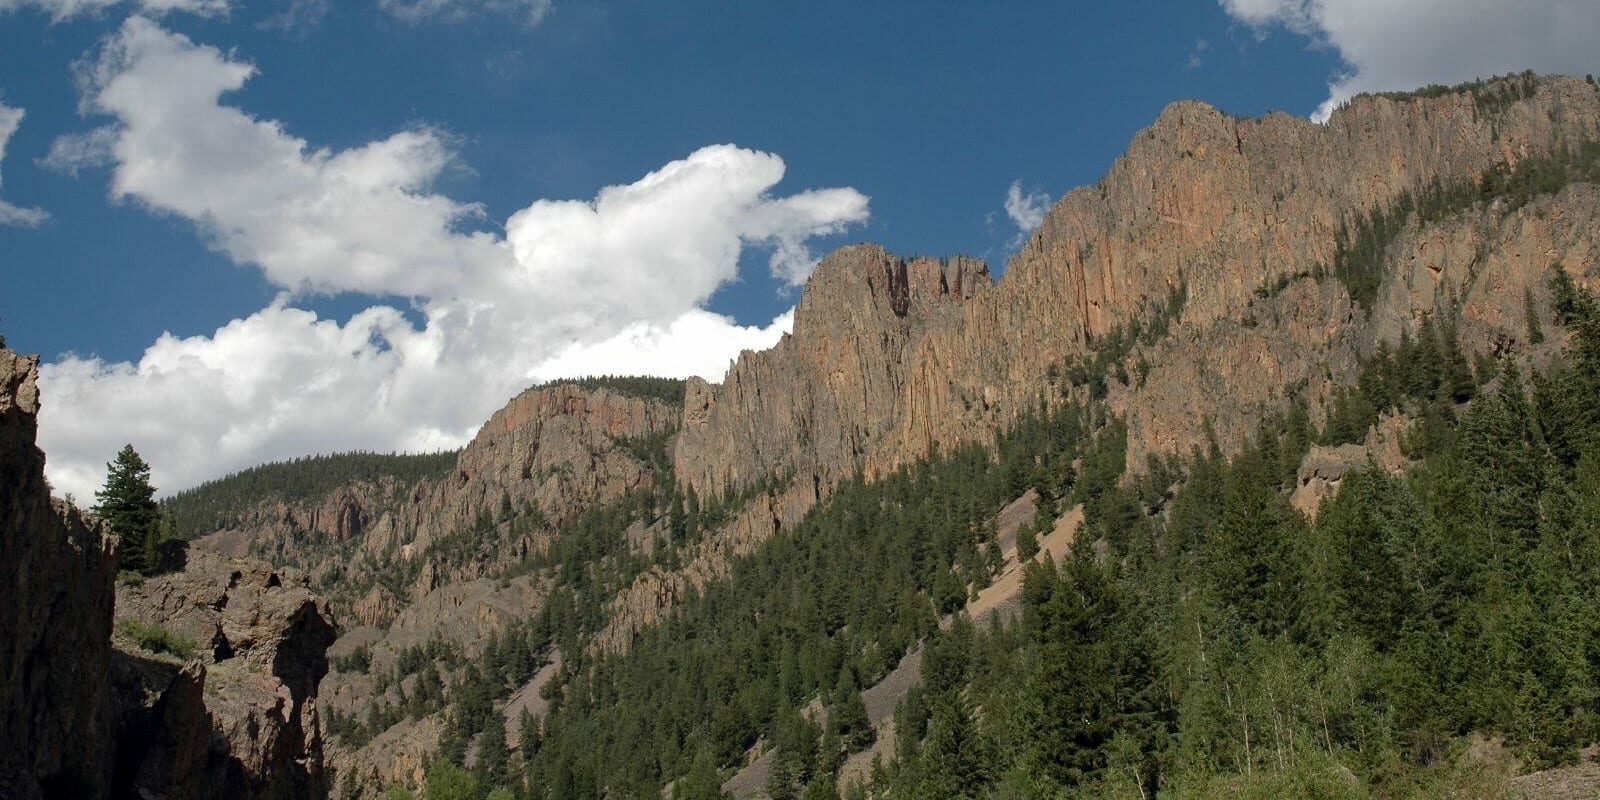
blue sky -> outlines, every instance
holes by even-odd
[[[1200,98],[1241,116],[1279,109],[1307,116],[1357,90],[1399,88],[1522,68],[1582,71],[1600,34],[1592,2],[1547,0],[1526,4],[1430,0],[1398,12],[1375,0],[1080,3],[967,2],[619,3],[572,0],[280,0],[0,0],[0,103],[15,132],[0,142],[0,329],[13,347],[45,358],[43,439],[57,486],[84,496],[120,443],[131,439],[154,463],[159,484],[173,489],[266,459],[352,447],[405,450],[458,445],[520,386],[565,373],[621,370],[716,376],[738,349],[774,342],[813,259],[845,241],[875,240],[902,254],[979,254],[998,272],[1021,232],[1054,197],[1101,176],[1131,137],[1173,99]]]

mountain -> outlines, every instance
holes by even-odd
[[[1597,637],[1592,629],[1595,464],[1593,294],[1600,284],[1600,88],[1582,79],[1524,74],[1407,94],[1358,96],[1320,125],[1279,113],[1243,120],[1190,100],[1169,106],[1097,183],[1064,195],[997,280],[974,258],[902,258],[874,245],[851,245],[822,258],[799,299],[792,332],[769,351],[742,353],[720,384],[602,380],[531,388],[494,415],[458,456],[259,497],[203,486],[186,500],[226,524],[192,547],[302,570],[342,625],[316,694],[336,797],[457,778],[489,787],[527,782],[545,797],[872,792],[872,796],[1042,796],[1073,785],[1097,796],[1450,795],[1475,781],[1510,791],[1515,771],[1571,763],[1594,738]]]

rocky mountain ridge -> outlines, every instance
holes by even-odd
[[[861,319],[884,319],[862,309],[881,296],[880,265],[896,260],[871,245],[846,248],[822,259],[797,310],[794,334],[769,351],[743,354],[718,388],[691,385],[674,454],[678,475],[705,495],[762,475],[790,473],[818,490],[785,493],[763,531],[731,528],[727,538],[748,548],[809,508],[838,476],[860,469],[872,475],[964,441],[985,441],[1061,381],[1057,370],[1104,347],[1137,320],[1164,334],[1137,355],[1127,348],[1113,366],[1140,377],[1108,387],[1111,405],[1129,424],[1129,463],[1139,470],[1150,454],[1186,454],[1214,434],[1226,447],[1244,441],[1262,415],[1287,404],[1284,387],[1299,386],[1319,416],[1336,386],[1352,381],[1360,357],[1416,328],[1422,316],[1460,313],[1467,348],[1480,352],[1522,338],[1525,287],[1548,300],[1542,277],[1554,263],[1590,281],[1596,253],[1594,185],[1581,184],[1505,216],[1494,208],[1466,210],[1441,225],[1409,227],[1399,235],[1398,275],[1368,309],[1361,308],[1342,284],[1327,277],[1338,256],[1339,232],[1355,227],[1362,216],[1437,184],[1475,182],[1493,170],[1556,154],[1600,137],[1600,89],[1580,79],[1519,77],[1487,89],[1525,96],[1487,117],[1474,90],[1432,97],[1360,97],[1321,125],[1278,113],[1256,120],[1232,118],[1201,102],[1174,102],[1140,135],[1097,186],[1075,189],[1059,201],[992,289],[958,294],[960,301],[920,318],[888,361],[861,361]],[[645,575],[615,603],[611,644],[658,617],[678,594],[727,561],[721,550],[710,544],[682,576]],[[968,274],[988,276],[981,265],[960,261]]]
[[[1338,388],[1352,381],[1364,356],[1415,331],[1426,316],[1457,320],[1463,349],[1476,353],[1541,353],[1525,332],[1529,314],[1549,319],[1548,270],[1555,265],[1589,286],[1597,285],[1599,189],[1583,180],[1517,204],[1457,199],[1402,218],[1381,250],[1379,284],[1370,296],[1340,275],[1349,236],[1387,210],[1600,140],[1600,90],[1580,79],[1517,76],[1451,92],[1357,98],[1322,125],[1281,114],[1239,120],[1197,101],[1176,102],[1133,141],[1100,182],[1063,196],[997,282],[973,259],[903,259],[870,244],[846,247],[821,260],[796,309],[794,331],[769,351],[742,354],[720,385],[689,381],[681,407],[570,386],[529,390],[486,424],[451,476],[399,495],[381,485],[344,487],[314,508],[264,504],[254,525],[212,538],[213,547],[248,545],[277,563],[306,565],[320,585],[361,587],[346,603],[361,642],[384,660],[437,634],[471,648],[546,602],[539,576],[503,577],[510,566],[551,546],[551,525],[518,526],[528,508],[550,523],[667,479],[701,499],[738,499],[725,522],[620,587],[592,641],[599,652],[618,652],[692,590],[727,576],[733,560],[799,520],[849,474],[881,474],[938,448],[986,440],[1045,397],[1100,395],[1128,427],[1128,463],[1138,471],[1151,455],[1184,454],[1213,440],[1231,451],[1296,391],[1320,421]],[[670,526],[660,512],[640,520],[634,546],[642,552]],[[642,458],[637,443],[656,437],[671,467]],[[376,686],[343,686],[346,707],[358,710]],[[1305,480],[1328,482],[1339,467],[1311,466]],[[471,549],[467,558],[437,557],[452,540]]]
[[[385,627],[408,605],[443,585],[476,579],[515,562],[546,543],[551,532],[544,523],[513,531],[502,523],[510,504],[553,522],[649,485],[654,476],[637,452],[646,439],[667,433],[677,425],[678,410],[662,402],[603,388],[591,390],[562,384],[527,390],[494,414],[459,456],[451,475],[409,486],[391,480],[365,481],[339,486],[314,503],[300,503],[271,497],[248,509],[235,529],[214,532],[201,543],[204,548],[235,555],[249,554],[306,570],[321,587],[361,586],[361,595],[346,598],[353,620],[364,625]],[[480,558],[450,564],[424,556],[433,544],[479,524],[482,516],[496,520],[493,547],[481,548]],[[420,568],[409,586],[387,586],[374,580],[396,562],[419,562]]]

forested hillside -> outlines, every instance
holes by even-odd
[[[1412,465],[1400,476],[1373,466],[1350,474],[1312,520],[1288,506],[1295,465],[1312,441],[1298,412],[1266,428],[1245,451],[1227,460],[1214,451],[1189,458],[1173,493],[1149,479],[1109,488],[1087,504],[1089,524],[1066,563],[1029,569],[1022,620],[981,634],[959,625],[930,644],[923,691],[899,710],[898,763],[879,776],[868,795],[889,797],[1055,796],[1065,790],[1110,797],[1249,797],[1493,796],[1499,776],[1465,756],[1469,733],[1502,738],[1527,768],[1569,762],[1600,734],[1594,701],[1600,688],[1600,600],[1600,314],[1557,273],[1561,312],[1576,336],[1564,359],[1527,381],[1510,361],[1456,384],[1446,342],[1426,338],[1366,364],[1360,392],[1367,403],[1420,420],[1405,444]]]
[[[175,494],[163,502],[163,510],[173,518],[180,537],[190,538],[234,525],[240,516],[264,501],[314,503],[338,488],[353,483],[392,479],[403,486],[446,473],[454,466],[457,454],[453,451],[423,454],[389,454],[357,452],[307,456],[253,467]]]

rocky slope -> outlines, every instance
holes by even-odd
[[[798,302],[793,333],[769,351],[742,353],[719,386],[691,379],[681,407],[567,386],[529,390],[496,415],[461,456],[456,475],[398,496],[393,486],[362,484],[342,487],[312,508],[265,501],[241,530],[213,537],[212,546],[308,568],[320,586],[363,587],[364,596],[347,599],[357,622],[381,627],[440,585],[482,578],[543,544],[542,531],[498,532],[486,566],[425,564],[401,593],[372,586],[372,578],[509,501],[559,519],[649,482],[650,470],[617,442],[681,427],[669,446],[676,479],[704,499],[728,496],[765,482],[778,488],[757,494],[716,536],[698,545],[679,570],[648,572],[614,604],[615,625],[601,639],[614,649],[685,590],[723,575],[727,561],[797,520],[845,474],[880,474],[938,447],[987,438],[1064,379],[1063,368],[1110,345],[1136,320],[1165,334],[1120,352],[1117,372],[1138,377],[1109,383],[1109,401],[1130,427],[1130,462],[1141,466],[1149,453],[1184,453],[1204,443],[1208,424],[1223,443],[1241,441],[1265,411],[1283,406],[1285,387],[1298,387],[1319,415],[1333,388],[1351,379],[1362,355],[1416,327],[1421,314],[1459,311],[1468,350],[1502,349],[1522,337],[1523,286],[1547,302],[1541,276],[1556,262],[1583,276],[1594,255],[1595,187],[1584,183],[1510,212],[1480,206],[1425,225],[1408,224],[1393,245],[1389,273],[1375,302],[1362,306],[1329,273],[1339,234],[1367,214],[1435,185],[1475,181],[1492,170],[1600,138],[1600,90],[1580,79],[1515,77],[1453,94],[1359,97],[1321,125],[1283,114],[1241,120],[1194,100],[1174,103],[1134,140],[1101,181],[1063,196],[995,284],[981,261],[900,258],[872,244],[845,247],[822,260]]]
[[[961,302],[933,308],[909,326],[885,313],[893,283],[880,277],[881,263],[895,261],[874,248],[849,248],[822,260],[797,310],[794,336],[770,351],[742,355],[722,385],[702,398],[691,391],[675,456],[679,474],[704,495],[786,469],[823,484],[857,467],[879,472],[925,453],[929,446],[986,437],[1019,408],[1035,401],[1052,367],[1083,353],[1131,320],[1152,315],[1181,284],[1186,290],[1174,350],[1212,337],[1222,347],[1265,286],[1333,264],[1339,227],[1437,181],[1475,180],[1496,165],[1544,155],[1600,136],[1600,91],[1580,79],[1548,78],[1526,99],[1486,114],[1470,92],[1415,99],[1360,97],[1321,125],[1283,114],[1241,120],[1194,100],[1175,103],[1133,141],[1099,184],[1074,190],[1058,202],[991,291],[974,291],[957,278],[947,282]],[[1304,352],[1305,344],[1321,345],[1354,318],[1346,296],[1326,283],[1324,292],[1307,285],[1290,316],[1254,337],[1234,336],[1240,348],[1211,347],[1240,362],[1267,359],[1321,365],[1321,352]],[[1463,286],[1462,276],[1434,276],[1423,286],[1410,274],[1390,287],[1380,333],[1396,337],[1402,323],[1435,306],[1451,288],[1493,296],[1497,281]],[[1165,417],[1178,409],[1163,398],[1129,409],[1131,427],[1160,429],[1138,439],[1147,449],[1185,452],[1202,437],[1197,414],[1172,422]],[[1280,364],[1275,374],[1226,375],[1187,406],[1224,412],[1224,396],[1246,409],[1294,378],[1297,365]],[[1552,243],[1537,269],[1543,270],[1564,251],[1581,258],[1581,220],[1540,229],[1519,219],[1512,228]],[[1465,265],[1465,240],[1452,255],[1431,249],[1431,262]],[[1228,440],[1248,423],[1244,414],[1217,420]],[[1277,331],[1286,351],[1256,354]],[[964,261],[956,274],[984,275],[982,266]],[[1532,254],[1512,246],[1504,261]],[[1434,236],[1468,235],[1447,229]]]
[[[466,657],[476,656],[483,642],[536,611],[544,603],[545,581],[537,576],[502,577],[528,555],[548,547],[557,523],[586,508],[608,503],[660,479],[649,455],[678,424],[681,413],[674,405],[605,388],[584,388],[564,384],[527,390],[493,415],[459,456],[451,474],[408,487],[392,481],[355,483],[334,488],[324,499],[306,505],[269,497],[247,510],[238,528],[216,532],[196,542],[197,549],[238,556],[251,555],[304,570],[313,585],[328,592],[347,632],[333,652],[346,654],[358,648],[371,653],[374,671],[330,673],[320,687],[327,711],[362,719],[379,698],[398,704],[402,687],[380,685],[373,673],[393,667],[400,652],[441,638],[458,646]],[[433,717],[405,722],[360,747],[331,746],[328,760],[340,771],[376,785],[417,780],[426,757],[438,743],[440,720]]]
[[[679,411],[671,405],[610,390],[558,385],[527,390],[493,415],[459,456],[452,475],[408,488],[395,481],[362,482],[336,487],[318,502],[297,503],[269,497],[245,511],[237,528],[213,533],[200,541],[201,548],[233,555],[253,555],[305,570],[319,587],[332,591],[337,606],[360,625],[388,627],[404,610],[438,588],[490,575],[548,543],[549,527],[543,524],[513,531],[504,521],[506,506],[536,512],[550,523],[650,484],[653,476],[634,444],[665,433],[677,424]],[[429,548],[441,540],[479,525],[481,516],[490,518],[491,543],[475,542],[480,558],[447,560],[430,557]],[[395,562],[411,563],[415,575],[409,585],[397,587],[376,580],[392,574]]]
[[[304,577],[262,563],[193,553],[183,571],[117,587],[117,649],[112,671],[119,693],[117,785],[171,797],[301,798],[327,795],[316,693],[328,666],[326,652],[336,636],[327,603],[310,591]],[[151,652],[140,631],[159,630],[179,642],[179,653]]]

